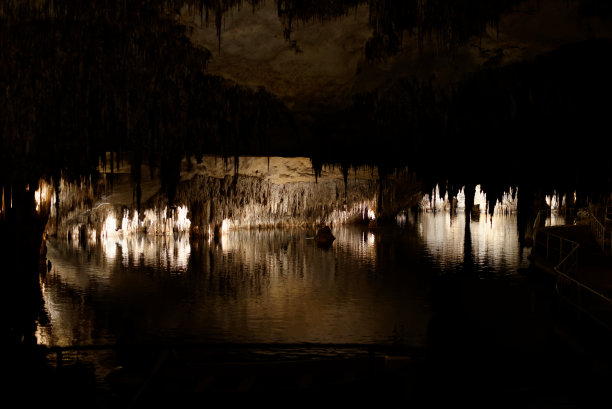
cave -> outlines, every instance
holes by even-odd
[[[51,319],[42,287],[54,267],[46,246],[53,240],[95,260],[92,248],[112,239],[112,258],[128,247],[127,236],[164,237],[164,262],[171,271],[183,271],[196,262],[221,275],[213,265],[213,247],[217,242],[221,263],[244,252],[313,255],[283,231],[297,231],[310,241],[324,225],[334,236],[319,248],[328,266],[329,249],[340,248],[354,239],[342,226],[359,226],[354,252],[372,263],[369,274],[402,259],[393,247],[385,248],[376,236],[425,213],[437,218],[420,228],[444,229],[443,242],[462,243],[459,267],[434,295],[453,299],[455,289],[489,250],[483,243],[488,235],[477,226],[492,226],[494,218],[512,214],[512,235],[498,251],[521,254],[532,247],[539,215],[559,214],[565,224],[584,223],[586,213],[607,219],[612,191],[612,140],[607,133],[612,105],[612,41],[611,8],[605,0],[564,0],[426,1],[362,0],[320,1],[267,0],[29,1],[6,1],[0,8],[0,145],[0,253],[4,282],[3,339],[14,353],[11,362],[21,399],[54,375],[46,363],[52,347],[41,342],[40,328]],[[239,278],[226,276],[206,281],[220,292],[235,292],[234,298],[251,297]],[[247,257],[231,269],[257,269],[261,280],[272,264],[251,265]],[[239,243],[254,238],[270,245],[249,250],[227,240],[233,233]],[[140,256],[122,254],[129,267],[148,257],[140,242]],[[599,378],[583,388],[599,397]]]

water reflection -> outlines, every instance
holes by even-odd
[[[515,214],[496,213],[492,216],[484,214],[477,218],[471,219],[466,226],[465,212],[458,212],[452,215],[448,212],[439,213],[419,213],[417,218],[413,215],[403,215],[399,220],[400,224],[414,226],[425,246],[425,254],[438,265],[444,271],[453,271],[458,267],[468,264],[475,268],[477,272],[504,275],[516,273],[519,268],[527,267],[529,263],[527,258],[530,248],[520,249],[518,237],[517,219]],[[563,222],[562,217],[556,216],[549,222],[558,224]],[[465,242],[467,236],[469,244]]]
[[[424,345],[431,313],[430,296],[432,281],[441,273],[456,272],[465,267],[466,257],[482,276],[510,276],[528,263],[526,255],[520,253],[515,216],[498,214],[471,221],[466,243],[465,216],[461,212],[452,217],[447,213],[418,213],[401,215],[398,225],[381,225],[374,229],[352,226],[334,227],[335,241],[329,249],[319,248],[313,239],[315,232],[304,229],[227,230],[219,240],[190,239],[187,235],[118,237],[84,246],[73,246],[66,241],[50,240],[48,254],[53,266],[43,281],[43,294],[50,321],[39,326],[37,334],[40,344],[65,346],[74,345],[113,344],[129,333],[134,342],[261,342],[387,343],[400,338],[403,343],[416,346]]]
[[[138,234],[106,238],[101,239],[101,250],[106,260],[111,263],[120,256],[120,260],[124,267],[132,266],[137,267],[141,265],[146,266],[163,266],[168,269],[175,271],[185,271],[187,268],[189,257],[191,250],[189,235],[184,233],[169,236],[165,235],[159,236],[155,236],[143,234]]]
[[[314,232],[303,229],[269,230],[229,230],[217,241],[191,240],[187,237],[139,236],[102,241],[85,248],[72,246],[63,241],[50,241],[48,255],[54,266],[44,281],[44,296],[50,319],[49,325],[40,325],[38,330],[39,342],[50,345],[99,344],[115,343],[123,334],[126,327],[142,342],[156,342],[163,340],[186,342],[389,342],[400,334],[406,343],[420,345],[424,343],[429,308],[427,301],[429,272],[419,266],[420,260],[414,234],[396,228],[373,231],[355,226],[334,229],[336,240],[328,250],[320,249],[313,240]]]

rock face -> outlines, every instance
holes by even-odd
[[[420,197],[419,184],[410,176],[393,175],[382,184],[375,168],[361,168],[350,170],[350,175],[335,167],[324,168],[316,178],[309,158],[247,157],[225,160],[211,156],[201,158],[200,162],[184,163],[174,201],[171,206],[162,190],[160,181],[155,178],[143,182],[143,199],[141,213],[137,214],[133,184],[127,172],[104,177],[105,181],[93,186],[89,184],[60,184],[60,213],[58,235],[79,242],[116,234],[145,233],[155,235],[166,235],[178,232],[189,232],[195,236],[212,237],[232,228],[262,229],[282,227],[310,227],[351,223],[368,223],[376,216],[393,215],[402,209],[415,204]],[[330,230],[320,230],[320,244],[331,244],[334,238]],[[55,233],[55,214],[53,208],[47,232]],[[112,177],[112,188],[108,182]]]
[[[279,9],[274,2],[264,2],[255,9],[244,7],[224,16],[222,32],[218,33],[214,25],[203,22],[199,11],[183,9],[179,21],[190,28],[190,40],[198,46],[213,50],[213,56],[207,68],[209,72],[221,75],[242,84],[253,87],[263,86],[272,93],[279,96],[290,108],[304,109],[314,103],[319,104],[324,101],[338,103],[340,99],[344,99],[353,84],[353,78],[363,61],[363,49],[371,33],[368,20],[368,8],[366,4],[356,8],[349,15],[327,21],[315,20],[292,25],[291,41],[283,37],[283,24],[279,16]]]
[[[226,228],[261,228],[299,226],[312,226],[322,223],[347,223],[367,217],[368,209],[376,209],[378,192],[377,175],[362,170],[347,179],[346,184],[339,169],[328,169],[315,179],[310,161],[304,158],[271,158],[269,166],[266,158],[251,159],[240,161],[237,174],[233,172],[233,163],[228,164],[229,172],[221,172],[217,167],[212,168],[210,163],[204,163],[181,182],[176,193],[176,203],[186,205],[190,210],[190,219],[195,230],[208,230],[220,225]],[[150,202],[153,207],[162,205],[165,199],[161,194]]]
[[[113,175],[112,189],[107,181],[94,187],[90,185],[60,185],[60,220],[59,235],[75,240],[95,238],[105,234],[143,232],[156,235],[166,235],[175,232],[188,232],[196,236],[215,236],[230,228],[243,228],[310,227],[360,222],[367,223],[375,216],[390,215],[417,202],[420,190],[417,182],[410,176],[390,175],[382,185],[377,170],[373,168],[359,168],[343,173],[341,169],[332,167],[323,168],[316,178],[309,158],[251,157],[225,160],[213,157],[204,157],[197,163],[184,162],[181,177],[172,206],[161,189],[161,183],[155,178],[143,182],[143,198],[141,214],[137,214],[133,185],[127,174]],[[333,236],[330,230],[326,236],[321,236],[323,242],[333,242]],[[48,231],[54,233],[55,225],[48,225]]]
[[[233,227],[256,227],[297,226],[329,221],[340,223],[348,222],[361,216],[365,208],[374,207],[376,198],[376,181],[359,181],[351,183],[347,188],[346,195],[342,181],[335,180],[316,182],[295,182],[283,184],[275,184],[260,178],[245,176],[217,178],[199,176],[179,187],[176,200],[186,204],[191,212],[191,219],[194,224],[202,227],[208,224],[215,225],[227,220]]]

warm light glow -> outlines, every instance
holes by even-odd
[[[497,200],[495,206],[494,210],[496,214],[506,214],[515,213],[517,206],[517,199],[518,195],[516,193],[513,199],[513,193],[515,192],[511,188],[509,192],[505,192],[502,196],[502,201]]]
[[[112,261],[115,259],[117,251],[117,242],[113,238],[106,236],[102,236],[101,241],[102,248],[104,255],[107,260]]]
[[[142,233],[123,234],[119,232],[112,235],[101,238],[101,246],[106,259],[113,262],[120,251],[121,257],[121,263],[126,267],[130,265],[137,266],[144,263],[146,265],[163,265],[178,270],[182,271],[186,270],[191,250],[188,234],[182,234],[177,236],[169,235],[150,235]]]
[[[438,212],[450,209],[450,200],[447,192],[443,198],[439,193],[439,188],[436,184],[436,188],[432,192],[431,196],[428,194],[424,194],[419,204],[421,210],[426,212],[431,211]],[[498,199],[494,206],[494,213],[515,213],[517,204],[517,195],[513,195],[513,190],[511,189],[503,194],[501,203]],[[474,206],[479,208],[482,213],[487,211],[487,194],[482,190],[480,185],[476,185],[474,193]],[[456,200],[456,209],[465,209],[465,192],[463,188],[457,193]]]
[[[72,243],[74,247],[78,247],[79,245],[80,229],[80,225],[74,225],[76,226],[72,226],[71,230],[68,231],[67,235],[72,239]]]
[[[221,233],[226,233],[230,230],[231,221],[227,218],[222,221],[221,229]]]
[[[40,189],[36,190],[35,192],[36,210],[37,212],[40,211],[41,198],[41,194]]]
[[[35,192],[36,212],[40,212],[42,205],[49,202],[52,190],[51,186],[42,179],[39,183],[39,187]]]
[[[167,212],[167,207],[162,210],[154,209],[146,209],[141,222],[137,211],[133,211],[131,217],[129,211],[124,211],[119,226],[117,220],[113,212],[108,212],[99,235],[102,239],[134,236],[145,232],[149,235],[156,236],[171,235],[175,232],[180,233],[189,234],[191,222],[187,216],[188,210],[186,206],[179,206],[175,212],[175,216],[169,218],[166,216]],[[95,229],[89,229],[90,236],[95,235]]]
[[[103,224],[103,226],[101,232],[101,238],[104,238],[103,239],[112,237],[116,235],[117,225],[117,221],[114,215],[110,214],[108,214]]]
[[[356,213],[361,216],[361,220],[375,220],[375,207],[376,199],[371,200],[365,201],[357,204],[357,209],[349,209],[346,211],[344,211],[342,217],[334,217],[332,216],[330,221],[335,224],[339,224],[347,222],[351,216],[351,215]]]
[[[176,211],[177,215],[176,216],[175,226],[179,232],[188,232],[191,225],[191,221],[187,218],[188,210],[186,206],[179,206]]]
[[[375,247],[376,237],[374,232],[363,231],[359,233],[359,239],[355,240],[354,232],[349,229],[338,229],[333,232],[336,238],[334,242],[334,247],[342,252],[346,251],[362,263],[368,264],[372,266],[376,265],[377,256],[376,245]]]
[[[97,242],[97,233],[96,229],[90,229],[89,231],[89,235],[88,239],[92,242],[95,243]]]
[[[370,232],[368,234],[368,245],[372,247],[375,243],[375,237],[374,233]]]
[[[558,210],[560,204],[559,203],[558,196],[555,191],[554,193],[553,191],[553,195],[546,195],[545,198],[546,203],[550,208],[552,210]]]
[[[528,266],[529,260],[525,257],[521,258],[521,250],[518,244],[518,234],[515,215],[508,215],[496,214],[491,218],[481,218],[477,220],[472,219],[469,225],[471,242],[469,246],[471,254],[469,256],[476,268],[484,270],[492,268],[502,271],[508,267],[523,264]],[[459,211],[455,220],[431,213],[421,213],[415,221],[417,230],[433,260],[443,268],[454,267],[461,264],[465,261],[465,215]]]
[[[548,227],[552,226],[563,225],[565,224],[565,219],[564,215],[560,214],[556,211],[552,211],[546,218],[544,224],[544,225]]]

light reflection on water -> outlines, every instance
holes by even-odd
[[[492,274],[497,276],[514,274],[521,268],[528,267],[529,263],[528,259],[530,248],[520,249],[516,214],[508,214],[496,213],[491,216],[483,213],[478,217],[470,218],[468,234],[471,245],[468,249],[465,245],[466,231],[465,215],[463,211],[452,215],[448,211],[439,213],[422,213],[417,217],[405,215],[398,219],[398,224],[414,226],[425,247],[424,255],[435,263],[444,271],[448,270],[453,271],[467,262],[480,273]],[[563,216],[556,214],[551,214],[545,219],[544,226],[551,226],[564,224],[565,220]]]
[[[48,257],[54,266],[43,280],[43,295],[50,322],[39,326],[37,334],[40,343],[50,346],[113,344],[129,333],[133,342],[265,342],[388,343],[399,338],[407,345],[421,346],[425,343],[431,311],[429,300],[432,280],[442,272],[453,271],[465,262],[465,220],[463,215],[421,213],[408,215],[398,226],[382,226],[374,230],[352,226],[334,228],[335,241],[328,250],[317,247],[313,239],[314,231],[297,230],[227,231],[219,241],[191,240],[186,236],[147,237],[143,235],[117,239],[84,247],[74,246],[62,241],[48,241]],[[472,261],[481,274],[510,276],[527,263],[526,254],[520,255],[515,216],[495,215],[492,220],[484,216],[470,224]]]
[[[519,246],[517,223],[515,215],[496,214],[491,217],[485,214],[475,219],[470,220],[468,233],[471,239],[471,249],[466,249],[465,244],[466,228],[465,215],[462,211],[451,217],[449,213],[441,213],[437,214],[429,213],[420,218],[416,224],[419,232],[424,241],[428,255],[443,269],[452,268],[465,263],[466,250],[471,261],[478,271],[490,271],[502,274],[514,274],[519,268],[528,266],[528,249],[521,250]]]
[[[146,266],[164,266],[168,269],[174,271],[184,271],[186,270],[191,250],[190,242],[188,234],[183,234],[172,236],[167,235],[155,236],[143,234],[137,234],[124,237],[101,239],[101,249],[105,259],[111,263],[119,256],[124,267],[130,266],[137,267],[141,265]]]

